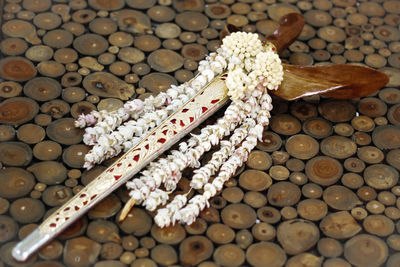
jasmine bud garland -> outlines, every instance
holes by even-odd
[[[190,224],[194,222],[200,211],[209,205],[207,201],[221,191],[224,184],[247,159],[248,155],[262,137],[263,127],[269,123],[272,101],[266,90],[277,89],[283,78],[283,69],[279,57],[274,51],[273,46],[264,46],[258,38],[257,34],[241,32],[236,32],[224,38],[221,47],[199,63],[199,74],[191,81],[179,86],[173,86],[164,93],[148,98],[144,101],[136,100],[130,101],[115,113],[97,112],[80,116],[76,123],[77,127],[93,126],[86,129],[84,142],[95,147],[85,156],[85,167],[89,168],[132,147],[166,118],[190,99],[216,76],[226,72],[225,83],[232,101],[221,118],[213,125],[205,126],[198,135],[194,135],[185,142],[181,142],[178,150],[170,151],[166,157],[150,164],[140,177],[132,179],[127,185],[130,196],[135,203],[142,204],[149,210],[154,211],[161,205],[167,204],[164,208],[158,210],[154,219],[157,225],[164,227],[178,222]],[[203,194],[197,195],[188,200],[186,195],[176,195],[168,205],[169,193],[175,190],[183,171],[187,167],[196,168],[190,184],[192,189],[203,189]],[[199,159],[216,144],[221,146],[205,166],[201,167]],[[221,140],[230,135],[229,140]],[[211,183],[210,177],[216,175]]]

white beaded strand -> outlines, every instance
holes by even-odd
[[[185,195],[176,195],[172,201],[168,204],[167,204],[165,208],[162,208],[158,210],[156,215],[154,218],[155,223],[160,227],[165,227],[171,225],[176,225],[174,224],[182,218],[179,218],[174,216],[175,214],[179,216],[181,214],[178,212],[187,202],[187,194],[183,194]]]
[[[84,168],[91,169],[95,164],[118,155],[122,151],[127,151],[135,145],[154,128],[160,124],[163,120],[182,106],[217,75],[223,72],[223,67],[227,64],[220,58],[214,62],[214,68],[211,70],[210,63],[215,55],[209,56],[201,62],[203,69],[199,71],[199,75],[194,78],[191,82],[180,86],[173,86],[164,93],[160,93],[155,98],[151,96],[145,99],[144,103],[139,100],[128,101],[116,114],[104,112],[94,112],[90,114],[80,116],[76,122],[76,127],[84,127],[88,122],[92,123],[96,121],[96,126],[87,128],[84,137],[84,142],[89,145],[95,145],[92,149],[85,157],[85,161]],[[127,120],[130,117],[134,118],[118,128],[122,121]],[[117,127],[117,131],[112,131]]]
[[[250,129],[249,134],[245,140],[240,147],[235,150],[233,154],[221,167],[221,169],[217,177],[216,176],[212,183],[208,183],[204,185],[204,194],[194,196],[185,207],[182,208],[174,214],[175,218],[179,218],[180,222],[190,225],[194,222],[199,214],[204,208],[209,206],[208,200],[212,197],[215,196],[218,191],[222,190],[223,184],[231,178],[239,167],[246,161],[249,153],[257,144],[257,139],[262,137],[263,128],[264,127],[258,124],[254,128]]]
[[[219,170],[221,166],[232,154],[236,146],[240,144],[245,138],[248,134],[249,129],[255,126],[255,121],[252,119],[246,119],[244,123],[238,128],[234,132],[228,141],[221,141],[221,145],[219,150],[213,153],[211,158],[206,165],[200,168],[193,171],[194,174],[191,181],[190,186],[195,189],[200,189],[207,183],[211,176],[215,174]]]
[[[221,141],[221,147],[219,151],[215,152],[209,162],[204,166],[199,169],[194,171],[196,175],[192,176],[191,187],[195,189],[202,188],[207,181],[209,180],[210,176],[216,173],[221,165],[223,164],[232,153],[236,145],[237,145],[247,136],[249,128],[254,127],[255,123],[254,120],[250,120],[246,119],[246,120],[240,127],[235,130],[229,141]],[[181,220],[180,213],[176,211],[178,211],[187,203],[187,199],[186,195],[178,195],[164,208],[158,210],[156,215],[154,219],[156,223],[159,227],[163,227],[176,224],[175,223]]]
[[[177,202],[172,201],[165,209],[162,209],[161,213],[157,213],[157,222],[161,228],[170,224],[174,225],[178,221],[182,221],[189,224],[193,222],[198,214],[207,203],[208,199],[213,196],[222,189],[223,184],[233,175],[235,171],[229,172],[225,172],[233,169],[235,170],[244,163],[247,159],[249,152],[253,149],[257,142],[257,137],[261,139],[263,126],[268,125],[268,120],[263,124],[259,123],[256,127],[255,119],[247,118],[240,127],[236,129],[228,141],[221,141],[221,147],[219,151],[215,152],[209,162],[204,166],[194,171],[194,175],[190,184],[193,189],[202,189],[204,186],[204,196],[196,196],[193,200],[189,201],[188,208],[178,212],[186,203],[187,199],[182,199]],[[265,110],[269,113],[272,108],[272,99],[266,92],[260,99],[260,106],[263,105]],[[225,161],[229,168],[221,168],[222,174],[215,178],[213,183],[207,183],[210,178],[219,168]],[[249,135],[250,135],[242,145],[245,150],[235,149],[235,146],[239,144]],[[226,161],[228,157],[232,157],[231,161],[239,164],[238,166],[230,165],[230,160]],[[252,130],[255,125],[256,130],[248,131],[249,127]],[[251,133],[256,137],[250,137]]]
[[[160,108],[168,106],[171,102],[183,94],[185,94],[190,98],[197,92],[186,83],[186,84],[179,86],[172,85],[166,92],[160,92],[156,97],[150,96],[143,101],[139,99],[136,99],[126,102],[123,107],[114,112],[108,112],[104,110],[100,111],[93,111],[88,114],[81,114],[75,122],[75,126],[81,128],[92,126],[96,127],[96,124],[103,121],[112,121],[117,120],[117,123],[107,123],[108,125],[107,131],[111,131],[117,128],[123,122],[130,118],[137,119],[139,118],[140,114],[150,112]],[[199,80],[204,81],[204,78],[208,83],[217,75],[221,74],[227,65],[225,60],[221,56],[217,56],[216,53],[211,53],[206,59],[199,62],[199,72],[200,76]],[[90,145],[97,142],[97,136],[93,136],[89,137],[93,132],[86,137],[87,142],[84,143]]]
[[[229,134],[242,120],[246,118],[246,111],[239,108],[236,112],[234,107],[241,106],[237,103],[231,103],[232,108],[227,108],[223,117],[219,119],[215,125],[209,125],[202,129],[200,135],[194,135],[186,142],[181,143],[179,150],[171,151],[170,155],[155,162],[149,164],[148,168],[139,179],[134,178],[127,183],[127,187],[130,191],[130,196],[135,199],[136,203],[140,204],[148,197],[150,193],[163,184],[167,191],[174,191],[182,175],[181,171],[188,167],[200,167],[199,159],[205,152],[210,150],[212,146],[217,145],[223,137]],[[151,183],[152,179],[157,182]]]

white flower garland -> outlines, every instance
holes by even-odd
[[[157,126],[170,114],[179,108],[217,75],[227,71],[226,84],[232,102],[222,117],[215,124],[204,127],[198,135],[194,135],[185,142],[179,143],[179,150],[171,151],[168,156],[150,164],[140,178],[133,179],[126,184],[135,203],[144,205],[148,210],[153,211],[160,205],[168,205],[158,211],[154,219],[157,225],[164,227],[178,222],[192,224],[201,211],[209,205],[208,200],[223,188],[223,184],[233,176],[237,168],[246,161],[250,152],[257,145],[257,139],[261,140],[263,129],[269,122],[272,100],[266,90],[277,89],[283,78],[283,69],[279,57],[275,52],[273,46],[264,46],[258,38],[258,34],[237,32],[225,37],[220,48],[198,64],[199,75],[189,83],[177,87],[173,87],[161,94],[144,102],[129,102],[115,114],[99,112],[80,117],[77,122],[77,126],[96,125],[87,131],[85,141],[94,145],[93,150],[85,157],[86,161],[85,166],[90,168],[92,165],[132,147],[153,128]],[[203,189],[204,193],[195,196],[188,201],[187,195],[178,195],[168,204],[169,194],[174,190],[182,176],[182,171],[188,167],[196,168],[190,186],[194,189]],[[206,165],[201,168],[199,160],[202,154],[219,144],[220,148]],[[209,182],[211,176],[219,172],[213,181]],[[221,140],[233,132],[229,140]],[[132,119],[121,126],[121,122]],[[162,185],[166,190],[159,189]]]
[[[223,40],[223,44],[211,58],[223,57],[227,63],[228,74],[226,80],[229,95],[233,102],[227,109],[223,117],[214,125],[203,128],[200,135],[194,136],[187,141],[180,144],[180,151],[175,151],[164,159],[150,165],[149,169],[141,179],[152,185],[149,181],[157,177],[163,177],[157,180],[157,187],[152,186],[143,189],[146,183],[137,184],[135,179],[127,183],[128,189],[133,189],[130,194],[138,203],[142,202],[149,210],[153,211],[160,205],[165,205],[168,195],[168,191],[173,191],[181,176],[181,171],[188,166],[196,167],[190,184],[193,189],[203,189],[204,193],[193,197],[189,202],[186,195],[177,195],[165,208],[159,209],[154,219],[157,225],[164,227],[178,222],[192,224],[202,209],[209,206],[208,200],[221,190],[224,184],[247,159],[249,153],[257,145],[257,140],[262,138],[263,127],[269,124],[270,112],[272,108],[272,100],[265,89],[277,89],[283,78],[283,71],[279,57],[270,49],[264,49],[256,34],[244,33],[234,33]],[[199,159],[203,153],[221,142],[220,150],[214,153],[210,161],[204,166],[200,168]],[[229,141],[219,141],[238,125],[242,125],[235,130]],[[212,183],[208,182],[211,176],[220,171]],[[206,71],[207,65],[200,64],[200,70]],[[157,192],[156,198],[150,200],[152,192]],[[160,190],[161,183],[163,183],[166,191]],[[175,163],[178,159],[180,166]],[[213,62],[207,66],[212,66]]]
[[[209,206],[208,200],[212,197],[215,196],[218,191],[222,190],[223,184],[231,178],[239,167],[247,160],[249,152],[256,146],[258,136],[261,140],[263,130],[263,126],[258,124],[254,128],[250,129],[249,134],[241,146],[235,150],[232,156],[223,164],[217,177],[216,176],[212,183],[208,183],[204,185],[204,193],[201,195],[197,195],[192,198],[187,206],[183,208],[181,208],[172,215],[172,218],[177,218],[171,220],[171,224],[177,221],[191,225],[194,222],[199,214],[204,208]],[[165,219],[159,219],[159,221],[165,221]]]
[[[236,129],[233,135],[231,136],[229,141],[221,141],[221,147],[219,151],[215,152],[209,162],[204,166],[194,171],[195,175],[193,176],[190,184],[192,188],[197,189],[201,189],[204,185],[209,179],[209,177],[215,174],[223,163],[232,153],[235,146],[245,139],[248,133],[248,129],[255,126],[254,120],[250,120],[246,119],[246,121],[240,127]],[[178,200],[175,201],[176,197],[165,208],[157,210],[157,214],[154,218],[157,224],[161,227],[167,226],[170,224],[175,224],[181,218],[178,212],[182,207],[186,204],[187,200],[186,196],[180,195]]]
[[[167,191],[171,191],[175,190],[177,184],[182,176],[181,171],[188,167],[200,167],[199,159],[205,152],[210,150],[213,145],[217,145],[221,139],[230,133],[246,116],[239,116],[245,112],[240,108],[246,106],[240,102],[236,102],[231,104],[227,109],[223,117],[219,119],[215,125],[210,125],[203,128],[199,135],[194,135],[186,142],[179,143],[179,150],[171,151],[170,155],[155,162],[150,163],[146,171],[142,172],[142,176],[138,179],[133,179],[127,183],[128,189],[131,189],[130,196],[134,199],[136,203],[141,203],[148,198],[150,193],[159,188],[162,183]],[[252,109],[251,105],[248,109]],[[165,196],[168,193],[164,192]]]
[[[163,209],[159,209],[155,217],[155,221],[161,228],[179,222],[190,224],[194,222],[195,219],[203,208],[209,206],[208,201],[211,197],[215,196],[218,191],[222,190],[223,185],[247,159],[250,152],[257,145],[257,138],[261,140],[264,126],[268,124],[269,112],[272,108],[272,100],[268,94],[265,94],[261,97],[260,106],[265,108],[266,114],[260,111],[256,119],[260,122],[257,125],[253,118],[246,119],[242,126],[236,129],[229,141],[221,141],[221,147],[219,151],[215,152],[209,162],[204,166],[194,171],[194,175],[190,184],[193,189],[204,189],[203,195],[198,195],[191,199],[186,207],[182,208],[188,200],[183,198],[178,202],[173,201]],[[207,183],[211,176],[215,174],[220,169],[219,175],[214,179],[212,183]],[[235,146],[241,143],[247,135],[246,139],[239,148],[235,150]]]
[[[248,129],[255,126],[255,121],[251,119],[247,119],[239,128],[235,129],[235,131],[228,141],[222,140],[219,151],[213,153],[212,157],[206,165],[198,169],[193,171],[194,174],[191,181],[190,186],[195,189],[201,189],[208,180],[210,176],[214,175],[219,169],[223,163],[229,158],[234,150],[235,146],[239,145],[244,139],[248,134]]]
[[[95,126],[86,128],[83,140],[85,144],[95,146],[85,156],[85,162],[83,167],[89,169],[107,159],[116,156],[122,151],[127,151],[135,145],[154,128],[161,124],[163,120],[181,107],[209,82],[217,75],[221,74],[226,65],[226,61],[222,57],[218,57],[214,52],[204,60],[200,62],[199,73],[191,82],[178,86],[172,86],[165,92],[159,93],[156,97],[150,96],[143,101],[136,99],[128,102],[116,112],[99,111],[94,111],[86,115],[81,115],[75,123],[75,126],[82,128],[89,125]],[[132,119],[122,125],[120,124],[130,118]]]

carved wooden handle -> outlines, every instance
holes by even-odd
[[[278,29],[271,35],[265,38],[274,44],[279,52],[280,52],[287,48],[300,34],[305,24],[305,19],[301,14],[295,13],[291,13],[284,16],[280,19],[280,25]]]

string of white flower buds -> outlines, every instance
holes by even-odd
[[[210,145],[214,146],[219,144],[220,140],[229,135],[247,116],[255,108],[255,104],[256,100],[252,98],[244,102],[240,100],[231,103],[225,111],[224,116],[217,120],[216,124],[212,125],[208,125],[201,129],[200,135],[193,135],[188,141],[179,143],[179,151],[183,153],[187,153],[189,157],[189,163],[188,167],[198,167],[201,165],[198,161],[199,157],[195,154],[195,150],[192,150],[202,144],[207,143],[207,147]]]
[[[139,179],[135,178],[125,184],[130,191],[130,196],[139,204],[148,199],[150,193],[163,184],[167,191],[171,191],[175,190],[177,184],[182,176],[182,171],[188,167],[200,167],[199,159],[202,155],[220,142],[221,139],[226,136],[240,124],[242,120],[246,118],[247,113],[245,109],[251,110],[254,106],[249,106],[240,101],[236,101],[229,106],[225,112],[224,116],[218,120],[216,124],[204,127],[199,135],[194,135],[186,142],[181,142],[179,150],[174,150],[166,158],[162,158],[155,162],[149,164],[148,170],[144,171]],[[143,204],[150,210],[154,210],[158,205],[154,206],[155,201],[152,200]],[[162,194],[167,195],[167,192],[158,191],[158,194]],[[165,197],[158,197],[159,201]],[[162,202],[157,203],[161,204]]]
[[[234,152],[229,154],[229,159],[224,163],[223,163],[218,176],[214,179],[212,183],[207,183],[210,178],[213,174],[213,170],[217,169],[221,159],[217,153],[223,150],[222,149],[214,154],[208,164],[198,170],[194,171],[196,173],[193,177],[190,185],[192,188],[199,189],[203,188],[204,192],[202,195],[198,195],[189,200],[189,204],[183,208],[184,204],[180,200],[179,207],[173,205],[177,202],[172,201],[169,206],[165,207],[169,210],[156,215],[157,219],[155,222],[161,227],[164,227],[179,221],[182,223],[190,224],[194,222],[196,218],[204,208],[209,206],[208,201],[211,197],[215,196],[218,191],[222,190],[223,184],[231,178],[239,167],[245,162],[247,161],[249,153],[253,150],[257,143],[257,139],[262,141],[262,134],[264,126],[268,125],[270,116],[269,112],[272,110],[272,100],[268,93],[264,93],[260,100],[260,110],[257,115],[256,119],[258,123],[255,127],[251,127],[248,135],[243,143]],[[255,124],[255,120],[251,118],[249,120]]]
[[[124,121],[128,120],[129,118],[141,113],[144,109],[146,105],[146,101],[144,102],[139,99],[135,99],[125,103],[123,107],[119,108],[116,112],[109,112],[105,110],[99,110],[101,111],[94,110],[87,114],[81,114],[75,122],[75,127],[83,128],[88,127],[87,129],[92,129],[92,127],[87,126],[98,126],[98,124],[102,122],[106,122],[109,126],[111,131],[117,127]],[[152,106],[151,104],[147,106]]]
[[[195,189],[201,189],[204,185],[210,178],[213,175],[219,170],[221,166],[232,154],[236,146],[240,144],[245,138],[248,134],[249,128],[255,127],[255,120],[247,118],[241,126],[235,130],[229,140],[222,140],[219,151],[214,152],[210,160],[202,167],[193,171],[194,174],[191,180],[190,186]]]
[[[229,141],[221,141],[221,146],[220,150],[214,153],[210,161],[204,166],[194,171],[194,175],[190,184],[191,188],[198,189],[204,188],[204,195],[199,195],[194,197],[185,208],[182,207],[186,205],[187,200],[186,195],[178,200],[172,200],[165,208],[158,210],[157,214],[154,219],[156,223],[159,227],[165,227],[170,225],[174,225],[178,221],[189,224],[193,223],[195,219],[203,208],[208,206],[208,199],[214,196],[218,191],[222,190],[223,185],[229,178],[233,176],[237,168],[241,166],[247,159],[249,153],[253,149],[257,142],[254,138],[248,138],[242,145],[242,147],[235,150],[236,156],[232,156],[235,146],[239,144],[248,134],[247,128],[253,128],[256,123],[254,119],[258,121],[258,133],[254,133],[260,140],[262,137],[262,132],[261,128],[269,124],[270,112],[272,109],[272,99],[266,91],[262,84],[256,87],[265,93],[259,99],[259,105],[255,113],[249,114],[250,118],[243,123],[240,128],[237,128]],[[222,167],[220,175],[214,179],[212,183],[207,183],[211,176],[215,174],[224,162],[226,162],[225,167]],[[235,162],[236,166],[228,165]],[[230,160],[226,161],[229,156]]]
[[[175,100],[182,97],[182,95],[187,95],[190,97],[196,93],[193,89],[186,85],[176,86],[172,85],[166,92],[160,92],[156,97],[150,96],[143,101],[139,99],[135,99],[124,104],[124,106],[115,112],[100,111],[92,111],[91,113],[86,115],[82,114],[75,123],[76,126],[82,128],[88,125],[87,121],[95,122],[93,127],[87,127],[84,136],[84,142],[88,145],[93,145],[97,143],[99,137],[105,134],[109,134],[114,130],[121,125],[121,123],[129,119],[133,119],[130,121],[135,121],[139,119],[148,119],[148,114],[164,109],[171,104]],[[167,109],[168,115],[173,112],[173,110]]]
[[[144,105],[131,101],[124,105],[124,108],[120,109],[117,116],[114,114],[103,112],[94,114],[105,114],[97,124],[91,128],[87,128],[84,137],[84,143],[95,146],[85,156],[84,168],[91,169],[95,164],[117,155],[122,151],[127,151],[139,142],[143,137],[160,124],[171,114],[177,110],[217,75],[221,73],[226,65],[225,61],[214,53],[204,60],[200,62],[199,75],[194,78],[191,82],[180,86],[173,86],[164,93],[161,93],[155,97],[150,96],[148,103],[145,101]],[[93,115],[89,115],[76,122],[77,127],[84,124],[79,123],[88,119],[94,121]],[[125,123],[115,131],[112,130],[130,115],[133,119]]]
[[[181,154],[180,151],[174,151],[177,155],[168,155],[167,160],[162,159],[163,163],[154,163],[152,167],[156,168],[147,173],[147,177],[142,177],[147,180],[151,180],[152,177],[160,175],[160,170],[167,170],[162,172],[164,186],[168,191],[158,191],[157,200],[151,199],[150,201],[151,196],[149,196],[144,200],[143,204],[148,210],[153,211],[158,207],[156,206],[165,204],[162,200],[167,199],[169,192],[174,190],[181,177],[181,171],[190,165],[190,158],[191,154],[189,149],[189,154]],[[247,135],[247,128],[252,127],[255,125],[254,119],[246,119],[240,128],[237,128],[229,141],[221,141],[221,146],[220,151],[214,153],[210,163],[195,171],[196,173],[192,179],[191,186],[194,188],[202,188],[204,184],[209,180],[210,176],[214,174],[231,153],[237,144],[239,144]],[[256,112],[243,112],[242,117],[250,116],[254,118],[260,113],[256,110],[259,110],[260,106],[252,106],[251,110]],[[200,166],[198,160],[203,153],[200,153],[196,155],[194,162],[196,166]],[[201,149],[203,143],[200,140],[200,145],[191,150],[195,152],[199,149]],[[143,190],[143,185],[140,184],[136,186],[137,190]],[[144,196],[142,193],[141,199],[135,201],[141,202]],[[212,138],[205,136],[205,140],[209,140]],[[254,100],[254,97],[250,96],[249,100]],[[180,164],[174,164],[178,160]],[[165,195],[162,197],[158,196],[161,194]],[[185,160],[187,164],[182,164]],[[146,188],[145,192],[149,192]],[[171,168],[172,165],[175,168]],[[172,169],[174,171],[168,171]],[[162,179],[156,179],[160,181]]]
[[[93,147],[91,151],[85,155],[85,167],[90,167],[96,163],[100,163],[109,158],[116,156],[122,151],[127,151],[141,140],[141,137],[147,134],[152,129],[160,124],[165,119],[169,116],[169,112],[165,109],[162,109],[147,113],[137,120],[131,120],[125,123],[116,130],[108,134],[103,131],[103,134],[99,136],[97,140],[98,142]],[[182,103],[182,101],[177,101],[176,106]],[[99,128],[98,126],[93,128]]]
[[[272,104],[272,100],[271,96],[267,93],[263,94],[260,100],[260,109],[258,112],[256,119],[257,119],[257,123],[261,125],[266,126],[269,124],[269,118],[271,117],[270,112],[271,111],[273,107]]]
[[[229,158],[221,167],[219,174],[212,182],[204,185],[204,193],[196,196],[189,200],[189,204],[175,212],[172,217],[178,219],[180,223],[192,224],[203,209],[209,206],[208,200],[212,197],[215,196],[218,191],[222,190],[223,184],[231,178],[239,167],[247,160],[249,153],[257,144],[257,139],[262,137],[263,125],[258,124],[253,128],[251,128],[248,135],[245,140],[239,148],[235,149],[234,153]],[[165,219],[159,219],[159,221],[165,221]]]
[[[240,127],[236,128],[229,140],[221,140],[221,147],[218,151],[213,153],[213,155],[209,162],[204,166],[194,171],[196,174],[192,177],[191,188],[199,189],[195,186],[201,184],[200,189],[209,180],[210,176],[215,174],[223,163],[225,162],[232,153],[236,145],[240,144],[248,134],[248,129],[255,126],[254,120],[246,119]],[[161,227],[167,226],[176,222],[180,220],[180,218],[174,216],[175,212],[182,208],[186,204],[187,200],[186,196],[179,195],[175,197],[166,207],[157,211],[157,215],[154,218],[157,224]],[[179,197],[179,199],[175,201],[176,197]],[[176,213],[177,216],[180,213]]]
[[[220,179],[215,181],[213,186],[207,183],[211,176],[215,174],[219,170],[221,166],[233,153],[236,146],[241,143],[248,134],[248,129],[254,127],[256,123],[253,118],[248,118],[240,127],[235,130],[233,135],[230,137],[229,141],[221,141],[221,147],[218,152],[214,152],[212,157],[208,163],[199,169],[195,170],[190,184],[193,189],[202,189],[204,186],[205,193],[207,196],[211,193],[213,194],[209,198],[215,195],[217,191],[220,191],[224,182]],[[176,212],[179,210],[186,204],[187,200],[186,195],[185,198],[180,197],[179,201],[174,201],[174,200],[163,209],[159,209],[154,219],[158,226],[163,227],[167,226],[171,224],[174,225],[176,222],[184,220],[183,218],[195,218],[198,210],[192,208],[194,206],[189,206],[194,213],[190,216],[188,210],[184,211],[186,216],[182,217],[181,212]],[[265,109],[268,113],[266,116],[262,112],[258,112],[257,121],[259,121],[259,125],[265,126],[268,124],[269,112],[272,108],[272,98],[266,93],[260,98],[260,106],[261,110]],[[200,207],[204,207],[204,197],[197,196],[192,204],[199,208]]]
[[[88,127],[84,137],[85,144],[90,145],[97,143],[98,136],[99,136],[105,133],[109,133],[121,125],[121,123],[131,118],[137,120],[141,114],[145,114],[169,105],[174,100],[178,98],[182,94],[193,96],[193,90],[187,83],[179,86],[172,85],[166,92],[160,92],[156,97],[152,96],[147,97],[144,101],[136,99],[126,102],[123,107],[113,112],[109,112],[104,110],[98,111],[95,110],[88,114],[81,114],[75,122],[75,126],[81,128]],[[215,76],[221,74],[226,67],[227,64],[225,59],[215,53],[211,53],[206,59],[199,62],[199,73],[205,76],[210,81]],[[200,88],[202,87],[195,86],[195,88]],[[105,122],[102,124],[98,123]]]
[[[163,205],[165,199],[167,199],[169,193],[176,189],[177,184],[182,176],[182,171],[188,167],[200,167],[199,160],[203,154],[211,149],[211,147],[217,145],[223,137],[227,136],[233,130],[247,117],[254,117],[258,114],[259,106],[255,97],[250,96],[248,100],[244,103],[238,100],[230,105],[225,112],[224,117],[218,120],[217,124],[208,126],[202,129],[200,135],[194,135],[186,142],[180,144],[180,151],[173,151],[168,156],[150,164],[148,168],[139,179],[133,179],[127,183],[127,188],[131,190],[130,195],[134,202],[138,204],[143,203],[147,210],[154,211],[159,205]],[[233,134],[234,141],[240,143],[247,135],[237,136],[239,134]],[[158,190],[156,194],[152,192],[162,185],[163,183],[166,191]],[[236,106],[241,106],[244,108],[236,113],[230,111],[235,109]],[[225,143],[230,141],[221,141]],[[153,200],[150,194],[154,196]],[[220,125],[219,127],[214,127]]]
[[[110,131],[111,127],[105,123],[101,122],[94,127],[86,130],[86,134],[92,141],[97,140],[92,149],[85,157],[85,167],[91,167],[96,163],[100,163],[106,159],[116,156],[122,151],[127,151],[141,140],[141,137],[145,135],[152,129],[157,126],[171,114],[178,109],[192,97],[196,92],[189,86],[180,86],[168,90],[166,94],[161,94],[167,99],[172,99],[170,96],[174,97],[173,101],[167,100],[168,105],[164,107],[160,106],[151,107],[142,110],[147,111],[142,113],[137,120],[133,119],[125,123],[115,131]]]

